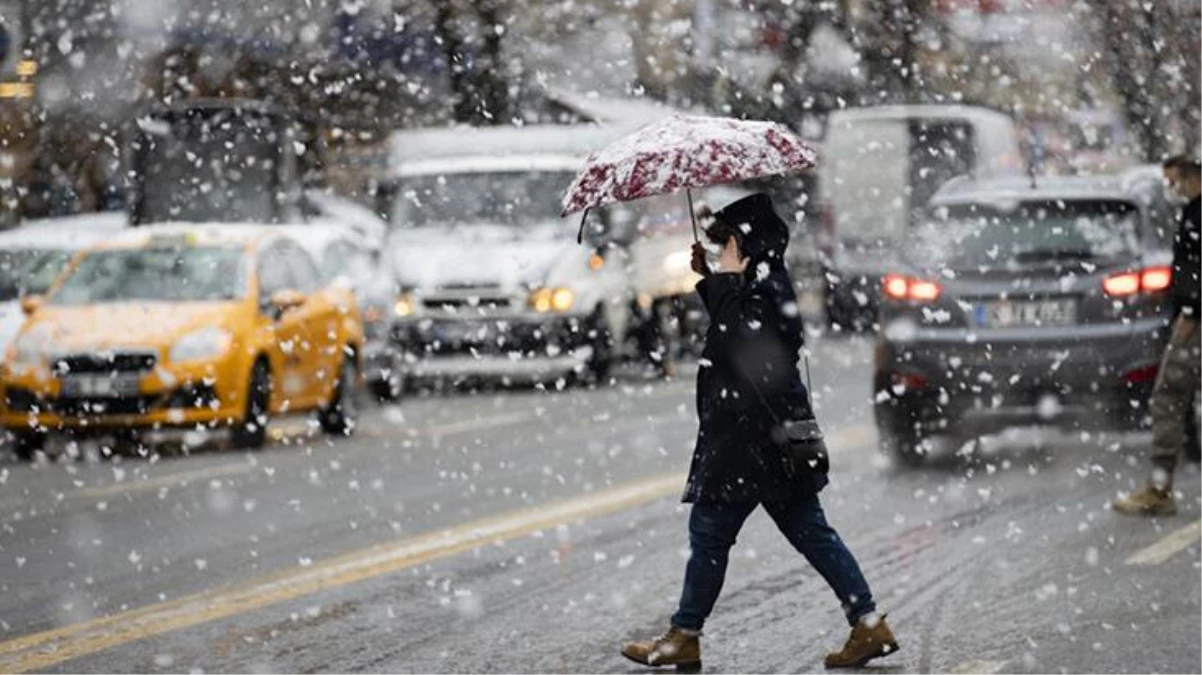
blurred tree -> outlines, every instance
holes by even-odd
[[[1111,57],[1109,64],[1116,90],[1122,102],[1124,116],[1128,126],[1144,156],[1154,160],[1165,155],[1161,138],[1162,128],[1157,110],[1155,79],[1162,63],[1161,51],[1156,45],[1161,35],[1158,26],[1156,6],[1132,0],[1104,0],[1097,5],[1102,25],[1100,29],[1102,41]]]
[[[510,115],[509,89],[505,77],[506,68],[502,56],[502,40],[506,30],[506,19],[511,9],[507,0],[475,0],[466,5],[450,0],[436,1],[435,27],[448,66],[450,86],[453,100],[453,118],[459,122],[477,124],[493,124],[508,123]]]
[[[1199,140],[1199,3],[1174,0],[1152,3],[1139,0],[1095,0],[1094,7],[1099,21],[1100,43],[1105,46],[1114,88],[1121,102],[1124,116],[1142,157],[1148,161],[1156,161],[1176,152],[1197,152]]]
[[[867,0],[863,4],[863,14],[856,22],[852,33],[853,43],[862,56],[868,82],[865,100],[860,101],[862,105],[890,103],[916,103],[928,98],[927,84],[921,76],[918,33],[923,25],[932,25],[935,20],[930,15],[930,3],[926,0]]]
[[[693,0],[628,0],[613,3],[631,14],[630,32],[636,75],[635,89],[650,97],[671,102],[682,102],[687,96],[687,79],[689,75],[690,37],[694,4]]]

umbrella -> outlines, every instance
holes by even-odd
[[[600,206],[686,190],[695,239],[697,226],[692,204],[691,189],[801,171],[813,167],[817,156],[814,150],[786,127],[777,123],[713,117],[674,115],[649,125],[615,142],[592,155],[563,198],[562,216],[584,210],[577,241],[582,240],[587,210]]]

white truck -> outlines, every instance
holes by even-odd
[[[846,329],[868,329],[875,323],[881,282],[881,263],[904,237],[912,218],[948,179],[968,174],[981,178],[1022,175],[1025,165],[1014,120],[998,111],[968,105],[895,105],[842,109],[829,114],[818,169],[824,207],[829,209],[833,227],[831,249],[824,264],[828,324]]]
[[[630,209],[603,209],[589,216],[583,247],[574,238],[579,220],[559,218],[561,198],[590,152],[630,130],[616,127],[529,127],[521,129],[456,128],[395,133],[386,205],[392,216],[392,228],[385,256],[397,284],[394,340],[405,353],[410,381],[437,379],[457,383],[479,377],[504,381],[605,380],[616,361],[636,354],[634,310],[637,293],[629,267],[636,223]]]

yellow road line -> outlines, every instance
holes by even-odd
[[[1198,520],[1186,527],[1171,533],[1155,543],[1131,555],[1126,561],[1126,565],[1154,565],[1164,563],[1174,555],[1199,540],[1202,535],[1202,520]]]
[[[107,485],[78,490],[68,496],[73,499],[96,499],[121,495],[131,492],[142,491],[174,486],[198,480],[205,480],[223,476],[253,472],[257,467],[247,463],[225,464],[206,468],[156,476],[144,479],[134,478]]]
[[[434,438],[461,433],[488,429],[537,420],[535,416],[528,411],[504,413],[491,417],[455,422],[427,427],[420,429],[421,433]]]
[[[570,500],[521,511],[343,555],[306,567],[292,568],[222,591],[207,591],[121,613],[0,642],[0,672],[16,673],[39,669],[149,637],[202,624],[408,568],[490,544],[501,543],[568,522],[617,512],[680,492],[685,476],[680,473],[672,473]]]
[[[1000,661],[972,660],[951,668],[948,672],[954,674],[989,674],[1002,673],[1008,664],[1008,661]]]
[[[306,567],[293,567],[221,590],[210,590],[104,617],[0,642],[0,672],[16,673],[47,668],[52,665],[150,637],[203,624],[387,574],[491,544],[498,544],[569,522],[611,514],[679,493],[686,475],[674,472],[561,502],[535,507],[341,555]],[[847,447],[870,437],[873,431],[869,425],[858,425],[837,430],[828,437],[833,446]]]
[[[862,447],[867,446],[875,442],[877,433],[873,424],[861,423],[851,426],[841,427],[827,436],[827,443],[830,447],[831,451],[836,452],[841,449]]]

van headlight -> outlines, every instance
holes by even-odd
[[[396,317],[408,317],[414,314],[415,306],[414,299],[412,293],[406,292],[399,295],[396,300],[394,306],[394,312]]]
[[[214,327],[206,327],[187,334],[176,341],[169,352],[169,361],[176,363],[215,359],[225,354],[232,345],[233,337],[231,333],[225,329]]]
[[[542,313],[553,311],[562,313],[571,309],[575,300],[575,293],[569,288],[543,288],[535,291],[530,295],[529,304],[535,311]]]
[[[671,274],[681,273],[691,271],[692,261],[692,255],[691,251],[677,251],[668,255],[663,259],[662,264],[664,271]]]

